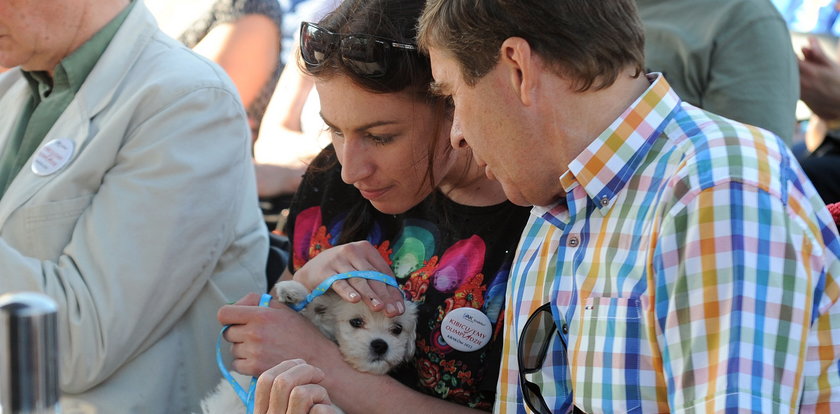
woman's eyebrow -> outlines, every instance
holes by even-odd
[[[375,127],[387,125],[391,125],[398,124],[400,121],[392,120],[379,120],[377,121],[369,122],[369,123],[354,127],[353,130],[355,132],[361,132]],[[325,124],[331,129],[336,130],[342,129],[335,126],[335,125],[325,118],[322,112],[320,115]]]

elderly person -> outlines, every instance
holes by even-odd
[[[59,304],[60,382],[64,412],[129,413],[186,413],[198,410],[198,401],[220,379],[213,362],[216,309],[250,291],[263,291],[267,238],[257,201],[250,158],[248,122],[237,92],[221,69],[162,34],[141,0],[68,0],[64,1],[12,0],[0,4],[0,65],[14,68],[0,75],[0,223],[0,292],[35,291],[49,295]]]
[[[535,206],[518,248],[507,289],[505,339],[496,412],[616,412],[827,412],[840,410],[840,291],[838,287],[840,244],[831,216],[781,138],[759,128],[733,121],[683,102],[661,73],[644,74],[644,31],[633,0],[577,1],[429,0],[419,25],[418,44],[429,52],[437,91],[454,102],[452,146],[470,149],[487,174],[500,182],[510,201]]]

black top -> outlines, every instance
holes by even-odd
[[[413,389],[457,403],[490,411],[494,400],[501,356],[504,296],[510,268],[521,232],[529,216],[529,208],[517,206],[509,202],[487,207],[472,207],[458,204],[435,192],[406,213],[395,215],[381,214],[352,186],[340,181],[340,166],[335,160],[334,152],[329,146],[316,159],[305,175],[301,187],[292,202],[285,231],[292,241],[292,260],[288,266],[293,273],[318,253],[340,243],[344,232],[362,222],[357,214],[361,211],[370,219],[363,236],[343,242],[366,239],[377,248],[394,271],[398,282],[408,298],[418,304],[417,349],[413,363],[402,366],[390,375]],[[454,351],[441,337],[441,321],[450,310],[466,306],[478,309],[487,315],[493,327],[492,337],[487,345],[473,352]]]

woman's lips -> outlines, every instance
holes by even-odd
[[[390,189],[387,187],[382,189],[368,190],[359,189],[360,193],[364,198],[372,201],[376,199],[380,198]]]

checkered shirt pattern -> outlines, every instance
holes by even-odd
[[[560,179],[567,196],[554,205],[534,208],[521,240],[507,292],[505,340],[495,413],[527,413],[519,380],[517,346],[525,321],[539,306],[551,302],[556,326],[542,370],[528,379],[540,386],[547,405],[556,413],[570,412],[573,404],[588,413],[651,412],[840,412],[840,285],[840,242],[831,215],[783,142],[769,132],[720,117],[682,102],[661,75],[649,74],[650,88],[570,164]]]

